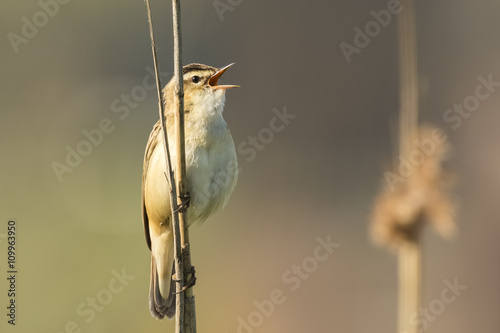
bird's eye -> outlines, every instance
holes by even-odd
[[[198,76],[193,76],[192,78],[192,82],[195,83],[199,83],[200,81],[200,77]]]

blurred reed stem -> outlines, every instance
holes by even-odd
[[[398,305],[398,333],[418,333],[418,326],[411,321],[412,314],[417,314],[420,304],[421,282],[421,250],[419,240],[407,241],[400,245],[398,252],[398,296],[399,300]]]
[[[402,0],[403,10],[398,19],[399,57],[400,92],[399,143],[399,155],[408,158],[415,146],[415,142],[418,138],[418,119],[419,103],[416,28],[415,9],[415,3],[411,0]],[[420,306],[421,282],[421,260],[420,227],[412,228],[412,234],[398,248],[398,278],[399,282],[398,297],[398,333],[418,333],[418,327],[415,323],[411,324],[411,318],[413,314],[417,314]],[[413,225],[419,225],[419,221],[413,221]]]

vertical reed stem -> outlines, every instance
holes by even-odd
[[[399,54],[400,92],[400,109],[399,128],[400,156],[408,158],[413,149],[418,138],[418,123],[419,103],[416,26],[415,4],[413,0],[403,0],[403,10],[398,19]],[[400,246],[398,260],[399,291],[398,312],[398,333],[418,333],[418,327],[412,316],[417,315],[420,304],[421,284],[421,269],[420,228],[416,227],[409,239]]]
[[[174,50],[174,74],[176,81],[174,101],[176,108],[175,118],[176,122],[176,156],[178,157],[176,161],[175,173],[177,192],[177,203],[180,207],[188,194],[185,187],[186,171],[185,148],[184,107],[184,100],[182,62],[182,46],[180,0],[172,0],[173,24]],[[192,279],[191,266],[191,261],[187,215],[186,209],[182,209],[178,212],[179,222],[180,239],[173,240],[181,245],[181,258],[176,256],[177,261],[181,260],[181,264],[177,265],[183,272],[181,281],[177,284],[178,299],[176,306],[176,317],[179,328],[179,333],[196,333],[196,323],[195,300],[193,289],[189,288],[185,291],[182,289],[186,282]]]

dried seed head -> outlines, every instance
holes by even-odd
[[[374,241],[382,245],[397,249],[402,242],[417,240],[420,234],[420,230],[425,223],[431,223],[444,238],[450,236],[455,232],[454,215],[454,207],[448,196],[449,189],[451,184],[451,177],[443,171],[442,163],[447,156],[448,148],[446,138],[439,129],[425,126],[420,128],[412,140],[409,136],[400,139],[406,140],[405,144],[407,152],[405,156],[401,156],[391,172],[386,172],[385,177],[387,183],[380,195],[376,198],[371,220],[371,230]]]

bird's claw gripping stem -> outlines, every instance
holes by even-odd
[[[176,292],[176,294],[179,294],[194,286],[196,283],[197,277],[196,279],[195,271],[195,267],[193,266],[191,266],[189,270],[185,272],[185,274],[190,276],[189,279],[179,292]],[[173,277],[172,281],[177,282],[181,281]]]
[[[185,213],[190,204],[191,197],[189,193],[185,193],[187,194],[178,197],[181,199],[181,203],[179,204],[178,205],[177,209],[173,212],[180,212]]]

